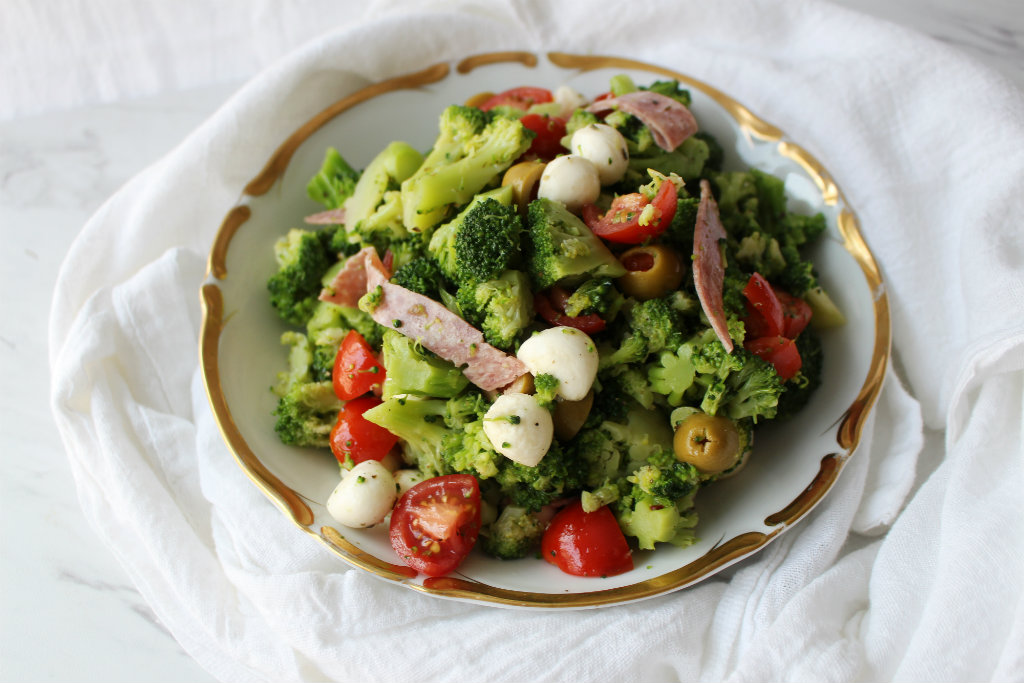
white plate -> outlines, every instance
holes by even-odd
[[[354,92],[322,112],[311,112],[311,120],[287,139],[243,191],[241,200],[225,219],[211,251],[209,272],[202,290],[204,310],[200,355],[208,394],[223,435],[247,476],[304,532],[313,535],[342,560],[378,576],[433,595],[504,605],[543,607],[590,607],[633,601],[688,586],[756,552],[806,515],[832,486],[858,441],[860,430],[879,391],[889,354],[890,334],[887,299],[877,265],[859,233],[854,213],[821,165],[783,134],[716,89],[669,69],[616,58],[561,54],[502,53],[470,57],[456,64],[441,64]],[[604,579],[572,577],[541,560],[499,561],[474,552],[452,576],[427,579],[398,564],[383,526],[361,531],[338,528],[323,507],[339,476],[332,453],[281,445],[272,427],[276,397],[267,389],[286,360],[278,338],[285,327],[269,304],[265,284],[275,267],[271,244],[290,227],[302,226],[302,218],[321,208],[306,197],[305,184],[318,170],[326,147],[335,146],[355,168],[363,167],[385,144],[399,138],[423,150],[433,144],[439,111],[482,91],[499,91],[524,84],[553,88],[565,83],[590,96],[606,91],[610,76],[624,72],[640,84],[667,77],[679,79],[691,89],[696,120],[725,147],[727,168],[755,167],[785,179],[791,209],[824,213],[830,227],[812,254],[823,283],[846,316],[846,326],[823,333],[825,359],[823,383],[809,406],[792,421],[759,429],[749,465],[738,476],[705,488],[697,498],[699,543],[684,549],[665,544],[655,551],[634,553],[635,570]]]

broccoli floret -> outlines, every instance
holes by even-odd
[[[750,418],[756,422],[759,417],[772,418],[777,415],[777,407],[784,387],[773,367],[768,363],[757,356],[742,349],[736,349],[733,353],[743,360],[743,366],[739,371],[730,373],[726,380],[727,393],[724,405],[725,413],[734,420]]]
[[[656,363],[651,364],[647,370],[647,377],[652,391],[664,396],[670,406],[682,406],[684,393],[693,383],[695,376],[695,369],[690,357],[689,349],[683,344],[676,351],[666,350],[661,352]]]
[[[496,278],[513,264],[519,253],[522,228],[522,222],[515,208],[489,197],[475,204],[463,217],[455,237],[456,266],[462,283],[469,279],[479,282]]]
[[[641,335],[627,333],[617,348],[600,347],[599,370],[608,370],[623,365],[643,362],[648,354],[648,346],[646,338]]]
[[[761,417],[770,419],[775,416],[779,397],[782,391],[782,384],[772,366],[757,356],[739,347],[728,353],[713,332],[706,331],[686,343],[680,351],[680,355],[687,353],[696,373],[692,385],[685,392],[685,397],[693,405],[699,404],[701,410],[710,415],[722,413],[733,419],[751,418],[755,421]]]
[[[525,557],[538,546],[547,526],[539,518],[522,507],[510,505],[505,507],[494,522],[481,531],[480,536],[481,546],[486,554],[502,559],[517,559]]]
[[[291,387],[312,381],[311,365],[313,361],[313,354],[312,347],[306,335],[295,331],[285,331],[280,338],[281,344],[289,347],[289,362],[287,371],[279,372],[277,376],[278,381],[273,390],[279,397],[283,396]]]
[[[585,282],[576,289],[567,299],[564,308],[565,315],[574,317],[582,315],[595,314],[600,316],[607,322],[613,321],[624,304],[625,299],[616,287],[612,279],[608,278],[595,278]]]
[[[562,203],[543,198],[532,201],[528,208],[528,233],[527,256],[528,270],[537,289],[544,289],[556,283],[577,281],[588,277],[603,277],[616,278],[626,273],[625,269],[604,243],[594,235],[582,220],[570,212]]]
[[[483,431],[483,416],[479,415],[475,420],[465,422],[457,429],[451,429],[446,433],[442,446],[442,457],[447,467],[456,472],[472,474],[481,479],[489,479],[498,475],[500,466],[505,459],[493,449],[492,444]]]
[[[510,351],[514,349],[522,332],[531,322],[534,316],[533,299],[526,274],[516,270],[507,270],[498,278],[474,284],[465,284],[457,291],[457,300],[460,311],[464,318],[482,331],[488,343],[503,350]]]
[[[655,398],[652,386],[644,372],[639,368],[632,366],[626,366],[617,376],[619,386],[622,391],[642,407],[649,410],[654,407]]]
[[[680,197],[677,201],[677,207],[672,221],[661,237],[662,242],[675,248],[686,255],[692,253],[696,219],[699,206],[699,199],[695,197]]]
[[[298,382],[291,385],[280,399],[274,413],[276,417],[275,430],[282,442],[289,445],[313,447],[329,447],[329,435],[344,404],[336,396],[331,382]]]
[[[609,482],[615,482],[626,477],[653,458],[661,456],[673,457],[673,433],[667,416],[659,409],[649,410],[637,408],[628,411],[622,419],[617,421],[606,420],[596,425],[586,425],[567,447],[585,464],[586,472],[583,484],[587,490],[592,490]]]
[[[711,154],[709,144],[704,140],[695,136],[688,138],[673,151],[668,152],[654,145],[652,140],[647,140],[650,134],[645,126],[639,124],[640,130],[647,133],[642,136],[628,129],[618,128],[626,139],[630,157],[624,177],[613,187],[619,193],[635,192],[637,188],[648,181],[648,169],[654,169],[666,175],[674,173],[687,182],[692,182],[703,176]],[[632,142],[636,138],[640,142]]]
[[[738,246],[734,253],[735,260],[749,272],[757,272],[769,280],[777,278],[787,267],[786,262],[777,239],[759,231],[755,231],[745,236],[739,241]]]
[[[663,505],[673,505],[678,500],[686,496],[700,484],[700,474],[693,465],[672,459],[670,462],[662,462],[660,466],[651,464],[641,466],[628,479],[634,483],[633,493],[634,499],[649,497],[652,502]]]
[[[440,268],[434,260],[424,255],[413,259],[395,270],[390,281],[409,290],[420,293],[433,299],[438,299],[438,292],[442,285],[442,276]]]
[[[428,252],[436,261],[445,277],[456,286],[469,282],[477,282],[497,276],[511,263],[519,248],[522,227],[521,220],[511,207],[513,192],[511,185],[477,195],[455,218],[436,229],[429,240]],[[472,248],[488,240],[488,232],[491,228],[497,231],[497,245],[483,246],[485,265],[473,263],[476,257]]]
[[[566,149],[570,148],[568,142],[572,135],[578,130],[592,124],[601,122],[597,115],[584,109],[575,109],[566,122],[566,138],[563,138],[563,145]]]
[[[534,377],[534,385],[535,397],[538,404],[549,409],[554,409],[557,391],[560,380],[553,375],[546,373],[540,373]]]
[[[652,353],[657,353],[664,349],[675,350],[685,341],[684,332],[686,324],[680,311],[673,305],[674,299],[667,296],[639,302],[624,308],[625,328],[619,346],[613,350],[604,349],[601,356],[599,368],[606,369],[619,365],[643,362]]]
[[[419,396],[446,398],[456,396],[466,388],[468,381],[461,371],[450,362],[437,356],[408,337],[394,330],[388,330],[384,333],[382,343],[382,364],[387,370],[383,388],[384,400],[400,395],[413,394]]]
[[[656,81],[647,86],[642,86],[638,89],[658,93],[674,99],[688,108],[691,104],[692,98],[689,91],[681,86],[678,80],[673,79],[664,81]]]
[[[585,512],[592,512],[603,506],[611,504],[618,500],[622,494],[623,484],[629,484],[624,480],[619,480],[616,482],[607,482],[591,491],[583,491],[581,494],[581,504]]]
[[[441,456],[443,440],[449,432],[444,420],[446,401],[438,399],[430,399],[403,396],[388,399],[364,412],[363,418],[384,428],[399,437],[406,460],[417,467],[427,478],[452,473]]]
[[[278,269],[269,279],[267,285],[270,295],[270,302],[283,320],[297,326],[304,326],[312,315],[318,303],[318,296],[322,288],[322,279],[336,259],[329,249],[330,239],[333,233],[329,231],[312,231],[294,228],[276,242],[274,248]]]
[[[530,511],[536,511],[565,495],[581,488],[584,475],[583,465],[572,450],[562,449],[555,440],[551,445],[547,453],[536,466],[530,467],[502,457],[496,479],[500,485],[503,494],[509,498],[514,505],[522,507]]]
[[[360,173],[354,169],[344,160],[336,149],[332,147],[327,149],[321,169],[309,182],[307,186],[307,194],[311,199],[320,203],[328,210],[340,208],[346,199],[351,196],[359,179]]]
[[[702,141],[708,146],[709,155],[704,164],[703,176],[709,175],[714,172],[721,172],[724,162],[725,153],[723,148],[716,138],[710,133],[706,131],[698,131],[693,137]]]
[[[408,178],[419,168],[423,161],[422,155],[408,144],[396,141],[391,143],[374,158],[363,172],[350,198],[345,202],[347,239],[350,244],[374,244],[378,246],[390,239],[401,239],[408,234],[402,223],[402,198],[398,190],[402,182]]]
[[[823,358],[822,344],[820,338],[813,330],[805,329],[795,340],[797,350],[799,351],[802,363],[799,373],[789,381],[783,384],[782,392],[778,399],[776,419],[783,419],[790,418],[801,410],[809,401],[812,394],[820,385],[822,380]]]
[[[657,542],[669,542],[682,546],[692,544],[696,539],[691,531],[698,521],[693,507],[693,499],[701,482],[700,472],[690,464],[678,462],[671,451],[657,450],[649,456],[647,462],[638,467],[625,479],[631,486],[616,501],[616,515],[625,534],[635,536],[641,549],[652,549]]]
[[[419,170],[402,183],[402,199],[405,227],[415,232],[427,231],[443,221],[453,207],[466,204],[479,192],[490,184],[523,153],[528,149],[535,134],[523,126],[519,120],[489,115],[476,108],[453,105],[445,109],[440,118],[439,135]]]

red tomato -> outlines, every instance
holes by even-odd
[[[762,337],[748,341],[743,345],[747,350],[773,365],[781,380],[787,381],[797,374],[802,366],[802,360],[793,340],[780,336]]]
[[[385,369],[378,361],[371,347],[359,333],[354,330],[350,330],[339,347],[332,373],[332,378],[335,394],[342,400],[352,400],[370,391],[374,385],[382,386],[385,378]]]
[[[558,310],[564,306],[564,296],[561,300],[561,305],[557,308],[550,298],[541,291],[534,295],[534,307],[537,313],[549,323],[554,326],[563,326],[575,328],[589,335],[604,330],[607,324],[598,314],[590,314],[578,316],[568,316]]]
[[[340,412],[338,419],[330,434],[330,443],[332,451],[339,462],[344,463],[350,459],[354,465],[369,459],[381,461],[397,443],[398,437],[387,430],[363,418],[363,413],[381,403],[380,399],[374,396],[365,396],[348,401]]]
[[[534,113],[523,116],[520,120],[523,125],[537,134],[533,140],[527,154],[533,154],[542,159],[549,160],[560,154],[565,153],[566,149],[562,146],[561,141],[566,134],[565,120],[558,117],[540,115]]]
[[[746,299],[750,322],[747,332],[748,336],[753,338],[782,336],[785,326],[782,306],[771,285],[763,276],[755,272],[750,278],[742,293]]]
[[[782,335],[790,339],[795,339],[807,327],[812,315],[812,309],[803,299],[791,295],[781,290],[776,289],[775,293],[782,307],[784,326]]]
[[[630,549],[613,513],[606,505],[591,513],[584,513],[581,502],[577,501],[555,514],[542,539],[541,549],[544,559],[567,573],[579,576],[612,576],[634,569]]]
[[[542,88],[525,86],[510,89],[493,96],[484,102],[479,108],[485,111],[501,106],[511,107],[516,109],[525,110],[534,104],[552,102],[553,98],[551,91]]]
[[[608,212],[601,216],[595,205],[585,205],[582,209],[582,218],[593,233],[608,241],[627,244],[638,244],[661,234],[671,223],[677,207],[677,192],[674,184],[666,181],[661,186],[653,201],[648,202],[645,196],[639,193],[626,194],[615,198]],[[639,221],[641,213],[648,204],[653,205],[655,213],[654,219],[646,225],[640,225]]]
[[[473,547],[476,541],[480,526],[480,493],[478,481],[471,475],[457,474],[431,478],[412,487],[400,498],[392,512],[390,527],[390,538],[392,546],[402,561],[414,569],[429,576],[441,576],[456,569]]]

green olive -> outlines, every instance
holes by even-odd
[[[567,441],[576,435],[588,418],[594,399],[594,392],[592,388],[582,399],[575,401],[557,400],[552,416],[555,436],[561,441]]]
[[[737,427],[733,421],[727,418],[699,412],[691,415],[681,422],[675,432],[674,441],[675,456],[679,461],[692,464],[703,474],[717,474],[732,467],[740,456],[740,436]]]
[[[509,168],[505,173],[501,182],[502,187],[511,185],[513,189],[513,200],[521,214],[525,215],[527,207],[536,196],[536,191],[542,174],[546,165],[543,161],[533,160],[518,163]]]
[[[665,245],[647,245],[630,248],[620,256],[620,261],[628,272],[618,279],[619,288],[626,294],[640,300],[646,300],[660,297],[679,288],[685,272],[682,260],[675,250]]]
[[[512,393],[533,394],[535,391],[534,378],[532,374],[527,372],[515,380],[503,390],[503,393]]]
[[[494,93],[489,91],[485,91],[476,94],[470,97],[464,102],[464,106],[471,107],[478,107],[494,96]]]

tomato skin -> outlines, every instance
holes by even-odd
[[[794,340],[781,336],[771,336],[753,339],[745,342],[744,346],[747,350],[773,365],[781,380],[787,381],[796,375],[802,366],[802,360]]]
[[[510,89],[494,95],[478,107],[482,110],[487,111],[500,106],[505,106],[525,110],[534,104],[552,102],[553,98],[551,91],[543,88],[527,86],[523,86]]]
[[[742,293],[746,299],[748,313],[751,319],[751,329],[747,333],[752,337],[773,337],[783,335],[785,325],[782,306],[771,285],[763,276],[755,272],[750,278]]]
[[[594,234],[608,241],[625,244],[639,244],[647,240],[658,236],[668,228],[674,217],[677,206],[677,193],[674,183],[667,181],[663,181],[654,199],[649,202],[642,193],[633,193],[616,197],[613,201],[609,211],[602,216],[594,205],[585,205],[582,209],[582,218]],[[639,220],[641,213],[648,204],[653,205],[656,212],[656,218],[647,225],[640,225]]]
[[[348,401],[369,392],[375,385],[382,386],[386,375],[384,367],[379,363],[372,349],[360,333],[350,329],[339,347],[332,373],[332,380],[335,393],[339,399]]]
[[[523,125],[537,134],[533,140],[527,154],[532,154],[546,161],[552,160],[557,155],[567,152],[560,142],[566,134],[565,120],[559,117],[547,116],[533,113],[522,116],[520,120]]]
[[[784,291],[776,289],[775,293],[782,308],[784,325],[782,335],[790,339],[795,339],[806,328],[812,316],[812,310],[809,304],[801,298],[793,296]]]
[[[539,291],[534,297],[534,307],[537,313],[550,324],[554,326],[563,326],[575,328],[589,335],[604,330],[606,326],[606,321],[596,314],[589,314],[578,316],[568,316],[558,310],[550,297]]]
[[[404,563],[416,570],[429,576],[441,576],[456,569],[472,549],[477,539],[481,521],[480,489],[477,479],[471,475],[457,474],[431,478],[412,487],[400,498],[392,512],[389,531],[392,547]]]
[[[542,539],[541,548],[543,559],[569,574],[580,576],[612,576],[632,570],[634,565],[629,547],[614,515],[606,505],[591,513],[584,512],[581,502],[577,500],[557,513],[553,518]]]
[[[349,461],[356,465],[366,460],[382,460],[398,441],[398,437],[387,430],[363,418],[363,413],[381,403],[380,399],[372,395],[361,397],[348,401],[339,413],[338,419],[330,434],[331,449],[338,461],[344,464]]]

